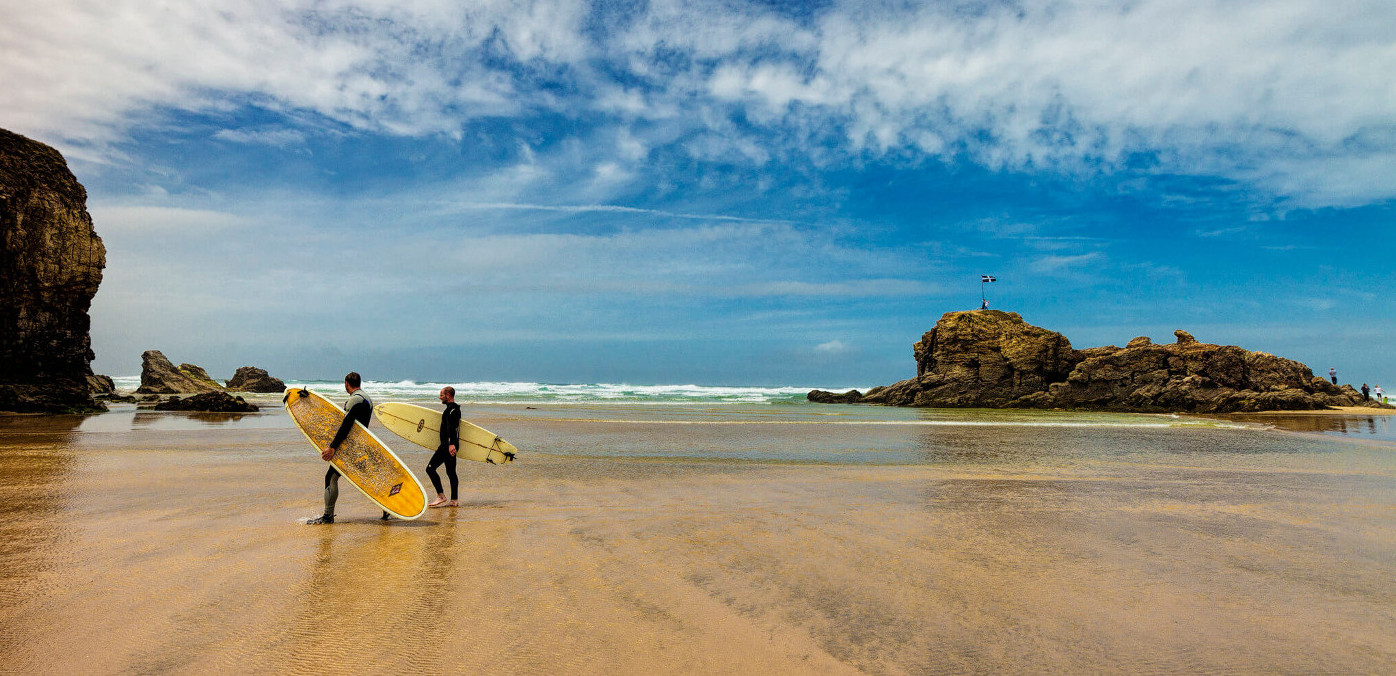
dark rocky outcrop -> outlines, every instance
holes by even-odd
[[[159,350],[148,350],[142,354],[142,363],[141,386],[136,390],[136,394],[181,394],[192,393],[221,392],[225,389],[215,381],[200,367],[189,364],[182,364],[176,368]]]
[[[221,391],[198,394],[184,399],[173,395],[167,400],[156,405],[154,410],[194,411],[211,412],[258,412],[258,407],[245,401],[242,397],[236,397]]]
[[[906,406],[1059,408],[1154,412],[1171,411],[1209,413],[1269,410],[1299,410],[1358,404],[1362,397],[1349,386],[1339,387],[1313,375],[1309,368],[1298,362],[1238,347],[1200,343],[1188,332],[1176,330],[1174,344],[1160,345],[1143,336],[1132,339],[1123,349],[1113,346],[1076,350],[1063,335],[1025,323],[1017,313],[985,310],[947,313],[913,347],[918,377],[869,391],[856,402]],[[827,400],[828,393],[810,392],[810,400]]]
[[[859,403],[863,397],[862,393],[855,389],[840,394],[819,390],[814,390],[807,394],[807,400],[817,403]]]
[[[103,406],[93,400],[88,377],[93,356],[90,343],[88,309],[101,281],[106,251],[85,208],[86,193],[56,149],[0,128],[0,410],[43,412],[103,410]]]
[[[245,366],[238,369],[233,378],[226,382],[227,390],[263,393],[283,393],[286,388],[285,383],[281,380],[270,376],[267,371],[257,367]]]
[[[970,407],[1003,407],[1022,397],[1044,391],[1050,383],[1063,381],[1082,357],[1061,334],[1024,323],[1018,314],[992,310],[947,314],[913,346],[919,377],[865,394],[863,402],[913,406]]]
[[[103,375],[90,374],[86,377],[91,393],[95,395],[109,394],[115,391],[114,381],[110,377]]]

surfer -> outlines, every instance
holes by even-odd
[[[458,506],[458,479],[456,471],[456,456],[458,449],[458,429],[461,417],[460,408],[454,401],[455,389],[447,385],[439,393],[439,399],[445,406],[440,427],[440,443],[429,463],[426,470],[437,493],[437,499],[426,506],[430,507]],[[451,497],[448,503],[444,495],[441,480],[436,469],[444,464],[451,489]]]
[[[334,438],[321,454],[323,460],[330,461],[346,438],[356,421],[367,427],[370,422],[373,405],[370,399],[361,390],[361,376],[356,372],[350,372],[345,376],[344,383],[345,390],[350,395],[344,406],[346,414]],[[327,470],[325,478],[324,500],[325,506],[324,513],[319,517],[306,522],[312,525],[334,523],[334,510],[338,495],[339,473],[332,464]],[[389,514],[384,510],[382,520],[388,520]]]

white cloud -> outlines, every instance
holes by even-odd
[[[814,347],[814,352],[818,354],[827,355],[831,355],[842,354],[850,351],[851,347],[840,340],[833,340],[828,342],[822,343]]]
[[[1330,3],[1313,0],[1029,0],[966,11],[957,3],[871,5],[849,0],[797,21],[750,5],[656,0],[634,16],[603,16],[611,25],[596,33],[602,10],[586,3],[558,0],[461,4],[444,0],[214,0],[198,3],[48,1],[0,5],[0,118],[11,129],[57,142],[65,152],[99,156],[133,127],[159,122],[161,110],[218,111],[249,104],[294,115],[313,114],[362,130],[405,135],[458,134],[469,119],[546,112],[610,117],[623,130],[637,121],[664,124],[654,139],[616,134],[617,156],[638,162],[656,142],[677,142],[699,159],[760,165],[794,153],[830,163],[866,152],[971,158],[989,167],[1066,172],[1115,171],[1138,152],[1155,157],[1162,171],[1223,176],[1269,191],[1298,205],[1358,205],[1396,196],[1396,10],[1388,0]],[[292,143],[292,137],[230,129],[224,139]],[[766,132],[762,137],[730,123],[736,115]]]
[[[267,145],[280,147],[303,144],[306,139],[305,134],[297,130],[281,128],[271,128],[267,129],[224,129],[214,133],[214,138],[236,143]]]
[[[509,75],[482,65],[480,52],[495,35],[502,35],[506,50],[521,60],[580,58],[587,45],[580,37],[580,6],[572,2],[489,3],[467,10],[454,9],[455,3],[229,0],[195,3],[150,3],[134,0],[88,3],[58,1],[14,4],[0,10],[0,55],[6,64],[0,83],[8,94],[0,103],[0,118],[19,130],[75,141],[107,140],[161,107],[206,112],[249,100],[273,109],[313,112],[356,127],[399,134],[456,133],[463,118],[515,111],[522,102]]]
[[[1104,257],[1099,251],[1077,255],[1052,255],[1040,257],[1030,263],[1029,269],[1036,273],[1051,274],[1073,271],[1078,268],[1088,265],[1095,265]]]
[[[496,202],[441,202],[443,210],[476,211],[506,210],[559,212],[564,213],[605,213],[628,214],[646,214],[671,218],[710,221],[724,221],[762,223],[792,223],[784,220],[748,218],[721,214],[709,214],[687,213],[604,204],[579,205]]]
[[[132,206],[100,205],[95,204],[88,207],[99,235],[119,234],[166,235],[175,232],[195,236],[214,230],[249,227],[253,222],[239,215],[211,210],[142,205]]]

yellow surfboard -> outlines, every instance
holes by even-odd
[[[406,403],[390,402],[377,405],[374,410],[379,421],[391,431],[409,441],[434,451],[439,445],[442,416],[441,411]],[[502,465],[513,460],[518,449],[498,436],[462,419],[459,424],[457,458]]]
[[[426,510],[426,493],[418,479],[387,446],[362,424],[356,422],[330,462],[336,470],[373,502],[391,514],[405,520],[416,519]],[[300,388],[288,388],[283,399],[286,410],[302,433],[318,451],[324,449],[333,439],[346,414],[344,410],[319,394]]]

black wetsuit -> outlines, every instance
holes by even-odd
[[[459,451],[458,427],[461,417],[459,405],[454,402],[447,402],[442,415],[442,422],[440,430],[440,445],[429,462],[426,470],[438,495],[444,491],[436,468],[444,464],[451,489],[451,500],[458,500],[458,479],[456,471],[456,457],[449,452],[449,447],[455,445]]]
[[[372,410],[372,403],[361,389],[355,391],[345,403],[346,415],[330,445],[336,452],[353,427],[354,423],[358,422],[367,427],[370,422]],[[332,464],[327,469],[325,480],[325,515],[333,517],[338,494],[338,481],[340,474]]]

